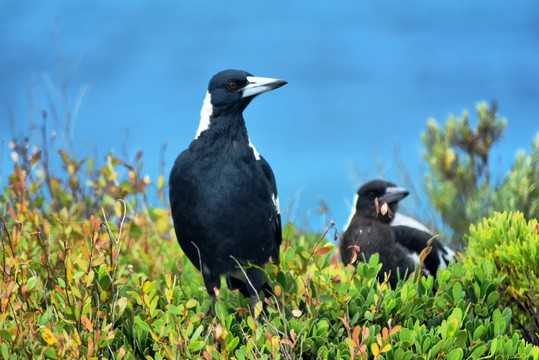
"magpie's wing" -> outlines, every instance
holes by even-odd
[[[272,258],[275,263],[279,263],[279,249],[282,242],[282,226],[280,212],[278,195],[276,183],[274,175],[272,170],[270,166],[266,160],[261,156],[257,162],[260,167],[265,175],[267,179],[270,186],[270,190],[272,194],[272,198],[274,206],[274,211],[270,220],[274,231],[274,236],[275,246],[273,250]]]
[[[427,242],[434,236],[431,234],[426,232],[412,227],[404,226],[392,226],[391,228],[394,232],[396,241],[412,253],[420,254],[422,250],[427,247]],[[449,263],[455,261],[454,257],[455,253],[441,241],[436,238],[431,242],[432,249],[430,254],[426,258],[424,262],[425,266],[430,273],[430,274],[435,275],[438,268],[446,268]]]
[[[413,252],[419,254],[427,245],[428,240],[433,236],[428,233],[411,227],[405,226],[390,226],[394,233],[396,241],[406,248],[408,251]]]

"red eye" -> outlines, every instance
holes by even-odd
[[[227,87],[228,85],[228,89],[233,90],[235,90],[237,87],[237,85],[235,81],[229,81]]]

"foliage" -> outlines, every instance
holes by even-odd
[[[127,192],[125,200],[111,204],[103,197],[103,210],[85,217],[78,206],[76,185],[65,189],[69,194],[57,200],[57,212],[50,211],[53,200],[36,201],[45,177],[25,175],[20,164],[15,164],[9,186],[4,189],[1,235],[2,249],[0,289],[0,354],[3,359],[40,357],[49,358],[99,358],[130,359],[134,358],[277,359],[303,358],[338,359],[409,359],[418,357],[460,359],[486,356],[510,358],[539,358],[539,348],[527,344],[510,328],[511,310],[499,307],[496,289],[500,283],[480,266],[472,271],[456,263],[448,270],[440,270],[436,281],[431,277],[413,277],[400,283],[393,292],[386,283],[378,284],[376,275],[381,266],[375,256],[354,268],[343,268],[333,251],[335,246],[325,238],[334,231],[333,224],[323,235],[298,232],[289,223],[285,228],[281,268],[269,263],[265,268],[275,293],[263,306],[252,309],[250,300],[223,287],[215,306],[215,317],[205,316],[209,302],[200,275],[181,252],[171,232],[168,210],[158,207],[126,210],[140,194],[131,179],[142,178],[137,174],[121,181],[117,170],[124,162],[114,162],[116,167],[102,167],[98,173],[119,180],[114,182],[97,182],[96,193],[114,192],[133,185],[134,193]],[[66,165],[66,176],[86,183],[93,179],[78,167],[73,175]],[[38,171],[39,163],[31,171]]]
[[[519,152],[509,174],[497,185],[492,181],[489,169],[492,146],[501,139],[506,126],[506,120],[498,117],[496,102],[489,107],[486,103],[479,103],[477,107],[478,124],[475,129],[471,127],[468,111],[464,111],[461,118],[450,115],[444,127],[440,127],[434,119],[429,120],[427,131],[423,133],[422,139],[426,147],[425,158],[428,162],[430,171],[426,177],[426,188],[434,207],[441,217],[443,223],[452,230],[451,242],[458,247],[463,245],[464,236],[470,224],[476,224],[484,217],[491,216],[494,211],[523,211],[526,219],[539,218],[539,133],[535,138],[529,156]]]
[[[465,260],[466,266],[472,269],[480,264],[500,278],[499,289],[502,295],[501,300],[502,304],[513,309],[513,324],[520,329],[527,340],[539,345],[539,287],[539,224],[536,218],[526,222],[522,213],[495,213],[492,218],[485,219],[477,226],[471,225]]]

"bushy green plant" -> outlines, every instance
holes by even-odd
[[[468,246],[464,260],[466,266],[472,269],[480,265],[491,271],[494,276],[500,277],[499,290],[502,295],[501,302],[504,306],[510,307],[513,312],[513,324],[520,329],[527,340],[539,346],[539,225],[537,219],[533,219],[527,222],[522,213],[503,212],[495,214],[476,226],[472,225],[468,237]]]
[[[496,102],[489,107],[486,103],[479,103],[477,107],[478,122],[475,128],[471,127],[468,111],[464,111],[461,117],[449,116],[444,128],[433,119],[428,120],[427,131],[423,133],[422,140],[426,147],[425,158],[430,166],[425,181],[427,192],[434,208],[439,214],[444,225],[450,229],[452,243],[458,247],[463,247],[466,233],[470,224],[476,224],[484,217],[491,216],[494,211],[523,211],[526,219],[539,218],[539,134],[535,137],[529,156],[519,152],[510,172],[503,180],[491,179],[489,162],[492,148],[501,138],[507,124],[506,120],[498,116]]]
[[[215,317],[206,317],[209,301],[199,274],[181,252],[171,233],[168,211],[161,208],[148,208],[125,215],[129,194],[125,200],[85,219],[71,206],[62,206],[58,213],[47,213],[46,198],[38,209],[30,201],[33,189],[40,187],[23,176],[12,176],[4,195],[7,212],[2,218],[2,255],[0,293],[2,312],[0,319],[0,353],[3,358],[110,358],[121,359],[144,358],[268,359],[311,358],[349,359],[478,358],[483,356],[539,359],[539,349],[527,344],[510,330],[511,310],[499,307],[496,289],[500,280],[494,279],[480,266],[471,270],[455,263],[449,270],[440,270],[437,280],[417,276],[400,283],[393,292],[386,283],[378,284],[376,274],[381,269],[376,256],[354,268],[343,268],[333,253],[334,247],[325,237],[334,229],[328,229],[325,235],[297,232],[291,224],[285,226],[281,268],[269,263],[264,269],[272,283],[275,295],[262,307],[250,310],[250,300],[225,288],[220,292],[215,308]],[[16,164],[13,172],[21,171]]]
[[[376,275],[380,268],[376,256],[354,268],[343,268],[333,253],[333,245],[320,235],[298,232],[287,224],[281,269],[270,263],[264,268],[273,284],[275,296],[268,299],[264,309],[260,306],[251,311],[249,299],[223,288],[217,299],[214,317],[206,317],[209,301],[199,274],[172,241],[162,240],[163,232],[154,230],[153,222],[146,222],[140,233],[120,231],[134,220],[126,219],[123,225],[114,228],[94,217],[68,229],[64,224],[45,224],[43,233],[36,232],[31,222],[9,219],[2,233],[4,255],[0,288],[2,311],[0,318],[0,355],[4,358],[105,358],[128,359],[138,358],[273,359],[309,358],[332,359],[385,359],[444,358],[454,359],[490,357],[539,359],[539,348],[527,344],[510,329],[511,310],[499,307],[496,289],[500,282],[481,266],[470,270],[456,263],[448,270],[440,270],[437,279],[416,276],[401,282],[393,292],[386,283],[378,284]]]

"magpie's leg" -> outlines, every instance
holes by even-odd
[[[252,300],[253,304],[253,309],[259,301],[259,293],[261,289],[264,278],[263,279],[264,274],[257,268],[252,267],[247,269],[246,268],[246,272],[248,280],[245,285],[247,292]]]
[[[213,310],[215,302],[216,296],[214,288],[220,289],[220,278],[218,274],[213,273],[206,268],[203,271],[203,277],[204,281],[207,291],[210,296],[210,305],[206,316],[214,316],[214,312]]]

